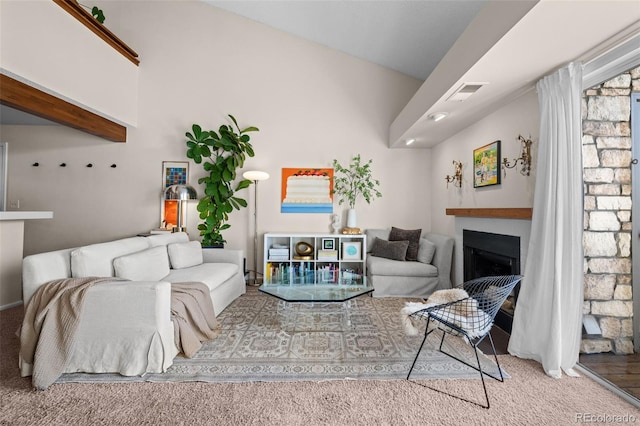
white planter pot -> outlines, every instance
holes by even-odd
[[[350,228],[355,228],[357,227],[357,223],[356,210],[354,209],[350,209],[348,210],[347,221],[347,227]]]

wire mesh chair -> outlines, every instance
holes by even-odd
[[[490,408],[488,395],[484,379],[484,374],[503,383],[504,379],[497,357],[494,344],[490,334],[494,319],[500,308],[517,284],[522,280],[522,276],[516,275],[508,276],[493,276],[474,279],[466,282],[458,287],[466,291],[469,297],[459,300],[422,309],[411,314],[412,318],[427,319],[424,338],[407,376],[408,381],[429,333],[437,329],[443,330],[439,351],[474,369],[480,373],[486,401],[486,408]],[[471,364],[443,350],[444,339],[447,334],[463,337],[474,349],[477,366]],[[488,336],[499,373],[497,377],[482,370],[477,347]]]

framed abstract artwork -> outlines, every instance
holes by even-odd
[[[361,251],[362,243],[360,242],[343,242],[342,247],[342,260],[362,260],[362,255]]]
[[[174,226],[177,226],[178,206],[177,200],[164,200],[163,196],[165,189],[174,184],[188,184],[189,162],[162,161],[162,176],[161,209],[160,228],[165,229],[170,229]]]
[[[501,152],[501,141],[498,140],[478,148],[473,151],[473,178],[474,188],[483,187],[500,184],[501,182],[500,164]]]
[[[162,176],[163,182],[162,186],[163,190],[172,185],[177,184],[187,184],[188,180],[189,164],[188,162],[177,162],[163,161],[162,165],[163,169]]]

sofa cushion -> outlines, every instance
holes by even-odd
[[[167,246],[169,258],[173,269],[177,269],[186,268],[202,264],[203,263],[203,259],[201,243],[198,241],[190,241],[192,242],[178,243],[174,243]]]
[[[389,236],[389,241],[409,241],[409,243],[406,255],[406,261],[416,261],[418,253],[419,248],[419,244],[421,233],[421,229],[411,230],[406,230],[394,227],[392,227]]]
[[[385,240],[389,240],[389,236],[390,230],[386,229],[366,229],[365,233],[367,237],[367,247],[366,249],[367,253],[371,252],[374,243],[376,238],[379,238]]]
[[[163,245],[167,245],[173,243],[178,243],[189,242],[189,237],[187,233],[181,232],[174,233],[156,234],[146,237],[150,247],[153,247]]]
[[[432,242],[425,238],[420,238],[418,254],[417,257],[417,261],[424,263],[430,264],[432,261],[436,250],[436,246]]]
[[[114,277],[113,261],[115,258],[147,249],[149,245],[145,237],[133,237],[104,243],[90,245],[78,248],[71,252],[71,267],[72,277]]]
[[[399,261],[404,261],[406,257],[406,254],[409,243],[408,241],[389,241],[382,239],[376,237],[371,251],[371,255],[394,260]]]
[[[166,246],[160,246],[154,247],[138,252],[116,258],[113,262],[116,277],[124,278],[135,281],[159,281],[164,277],[169,274],[170,270]]]
[[[370,275],[391,276],[404,277],[438,277],[438,271],[436,267],[432,265],[419,262],[405,261],[397,261],[375,256],[367,256],[367,274]]]
[[[161,280],[173,283],[180,282],[204,282],[212,291],[240,271],[238,265],[229,263],[204,263],[199,265],[186,268],[174,269],[165,277]]]

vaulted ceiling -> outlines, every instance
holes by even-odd
[[[539,79],[566,63],[576,60],[588,61],[640,31],[640,2],[621,0],[567,1],[542,0],[462,1],[440,0],[410,1],[396,0],[374,1],[234,1],[202,0],[215,6],[295,35],[424,80],[423,85],[392,124],[390,130],[389,147],[405,149],[407,140],[415,140],[410,148],[428,148],[440,143],[515,97],[533,88]],[[451,95],[464,84],[479,84],[481,89],[464,102],[450,100]],[[430,117],[439,112],[448,113],[447,119],[436,122]]]
[[[445,0],[413,1],[398,0],[374,1],[236,1],[202,0],[217,7],[297,36],[403,73],[424,81],[485,4],[487,0]]]

